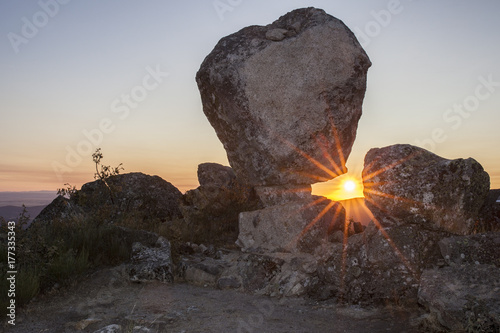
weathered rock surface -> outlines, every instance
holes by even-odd
[[[305,8],[292,11],[268,26],[250,26],[221,39],[202,64],[196,76],[202,99],[204,112],[226,149],[229,161],[238,177],[248,184],[257,185],[309,184],[330,179],[345,172],[344,163],[350,153],[355,136],[366,86],[366,74],[371,62],[351,31],[339,20],[316,8]],[[319,164],[330,170],[326,172]]]
[[[447,264],[451,265],[458,264],[473,264],[494,265],[500,268],[500,233],[484,233],[486,234],[481,234],[465,236],[455,236],[444,238],[439,241],[439,246],[442,256]]]
[[[418,296],[419,302],[431,311],[428,319],[433,327],[441,327],[450,332],[498,332],[500,328],[500,269],[494,266],[479,264],[464,264],[428,270],[422,274]]]
[[[144,246],[144,245],[138,242],[134,243],[132,247],[132,253],[131,262],[129,269],[130,280],[134,282],[144,282],[156,280],[163,282],[173,282],[173,269],[172,265],[171,249],[169,241],[162,237],[159,237],[154,248]]]
[[[62,196],[58,196],[48,205],[47,205],[33,221],[34,224],[38,221],[50,223],[52,221],[57,219],[64,220],[69,220],[81,218],[85,215],[83,208],[78,205],[74,200],[70,200]]]
[[[471,158],[465,159],[448,160],[438,156],[424,149],[409,145],[394,145],[389,147],[370,149],[365,158],[365,166],[363,173],[366,203],[375,216],[383,225],[406,224],[416,224],[422,228],[443,230],[457,234],[467,234],[473,231],[476,222],[489,190],[489,176],[478,162]]]
[[[490,190],[483,206],[481,209],[479,220],[479,224],[477,228],[476,228],[478,232],[500,232],[500,189],[493,189],[495,190]]]
[[[80,199],[79,203],[88,210],[94,209],[100,205],[106,204],[110,204],[115,207],[116,215],[137,214],[141,215],[146,214],[151,217],[155,217],[163,221],[170,220],[181,216],[179,208],[179,204],[182,194],[177,188],[170,183],[157,176],[152,176],[141,173],[129,173],[110,177],[107,182],[111,188],[111,196],[110,192],[102,181],[95,181],[90,183],[84,184],[79,192]],[[110,201],[113,197],[114,204]]]
[[[121,325],[113,324],[112,324],[104,327],[93,332],[96,333],[121,333],[123,332],[122,327]]]
[[[203,163],[198,166],[198,178],[200,185],[198,188],[186,192],[182,199],[180,207],[186,224],[193,236],[193,241],[215,243],[234,244],[237,238],[238,232],[238,214],[243,211],[247,211],[256,209],[260,207],[258,199],[255,195],[254,190],[238,181],[233,171],[230,167],[224,166],[214,163]]]
[[[312,286],[309,293],[321,298],[335,298],[351,304],[371,305],[392,303],[397,304],[416,304],[416,299],[419,283],[419,277],[423,270],[436,265],[441,256],[439,250],[438,241],[449,234],[423,230],[415,226],[399,226],[388,229],[379,229],[372,222],[362,233],[356,234],[320,252],[321,254],[317,271],[318,283]]]
[[[179,202],[182,196],[181,192],[171,184],[157,176],[151,176],[140,173],[129,173],[110,177],[107,181],[110,189],[100,180],[84,184],[81,189],[69,199],[59,196],[50,204],[34,219],[33,223],[42,222],[49,222],[58,219],[62,220],[74,217],[97,217],[108,222],[118,219],[156,220],[165,221],[180,217]]]
[[[345,211],[341,204],[327,200],[316,202],[310,201],[293,201],[289,203],[267,207],[260,210],[240,213],[239,222],[239,233],[237,244],[244,251],[275,252],[314,252],[316,248],[328,240],[330,234],[334,231],[341,229],[345,221]]]
[[[203,163],[198,166],[198,179],[200,186],[196,189],[187,191],[183,197],[181,208],[184,217],[188,222],[200,216],[209,216],[213,217],[223,215],[227,215],[228,211],[238,206],[247,205],[252,201],[257,200],[253,196],[253,189],[247,186],[238,181],[233,171],[230,167],[224,166],[214,163]]]

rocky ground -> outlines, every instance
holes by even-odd
[[[184,284],[174,284],[157,282],[143,283],[131,283],[124,265],[92,273],[71,287],[63,288],[36,299],[25,308],[19,311],[16,326],[2,327],[2,332],[21,332],[26,333],[37,332],[94,332],[113,324],[121,326],[121,331],[108,332],[399,332],[419,332],[411,323],[417,322],[417,315],[399,308],[365,309],[354,307],[341,307],[331,302],[317,302],[302,298],[288,298],[280,299],[248,294],[231,290],[221,290]]]

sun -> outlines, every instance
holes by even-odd
[[[349,179],[349,180],[344,181],[343,186],[344,190],[347,192],[353,192],[356,188],[356,183],[352,180]]]
[[[321,195],[326,197],[331,200],[338,201],[348,200],[348,199],[364,197],[363,190],[363,183],[361,178],[358,174],[348,173],[339,176],[332,180],[324,183],[319,186],[315,186],[314,190],[315,194]]]

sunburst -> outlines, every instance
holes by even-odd
[[[336,145],[336,152],[340,165],[336,163],[334,158],[327,149],[326,138],[323,136],[316,137],[316,142],[324,157],[328,164],[326,165],[311,156],[290,142],[285,140],[281,140],[312,164],[317,168],[320,174],[325,173],[331,178],[335,178],[346,173],[347,169],[345,163],[345,158],[338,133],[334,124],[332,124],[332,131]],[[374,182],[373,179],[380,174],[401,164],[410,159],[415,157],[414,153],[390,165],[363,175],[361,180],[347,179],[341,184],[347,192],[354,190],[359,184],[364,192],[383,197],[409,202],[416,205],[417,203],[409,199],[396,196],[378,191],[373,188],[374,187],[388,183]],[[412,266],[409,261],[400,250],[382,225],[374,215],[364,204],[354,208],[364,211],[371,219],[375,226],[397,255],[405,267],[417,278],[416,270]],[[336,207],[330,226],[337,220],[341,210],[341,205],[336,205],[336,201],[330,201],[303,229],[297,237],[289,244],[285,248],[297,243],[303,237],[334,207]],[[341,264],[341,283],[339,292],[342,299],[345,285],[346,270],[347,264],[347,254],[349,231],[349,225],[348,218],[346,215],[343,224],[343,234]],[[304,206],[300,210],[308,209],[324,202],[327,198],[319,198]],[[324,181],[329,179],[328,177],[315,174],[310,174],[300,173],[318,181]],[[370,170],[376,162],[374,161],[364,169]],[[375,202],[368,197],[367,200],[377,206]]]

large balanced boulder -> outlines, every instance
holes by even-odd
[[[202,64],[196,76],[204,112],[224,146],[230,163],[238,177],[250,185],[265,185],[310,184],[331,179],[346,171],[344,164],[350,153],[361,114],[366,85],[366,74],[371,62],[354,35],[342,22],[319,9],[307,8],[292,11],[268,26],[250,26],[221,39]]]
[[[473,231],[481,210],[489,191],[489,176],[478,162],[472,158],[451,160],[443,158],[424,149],[409,145],[394,145],[389,147],[372,149],[366,154],[363,175],[366,201],[367,205],[382,225],[407,224],[417,224],[422,228],[442,230],[456,234],[467,234]]]

